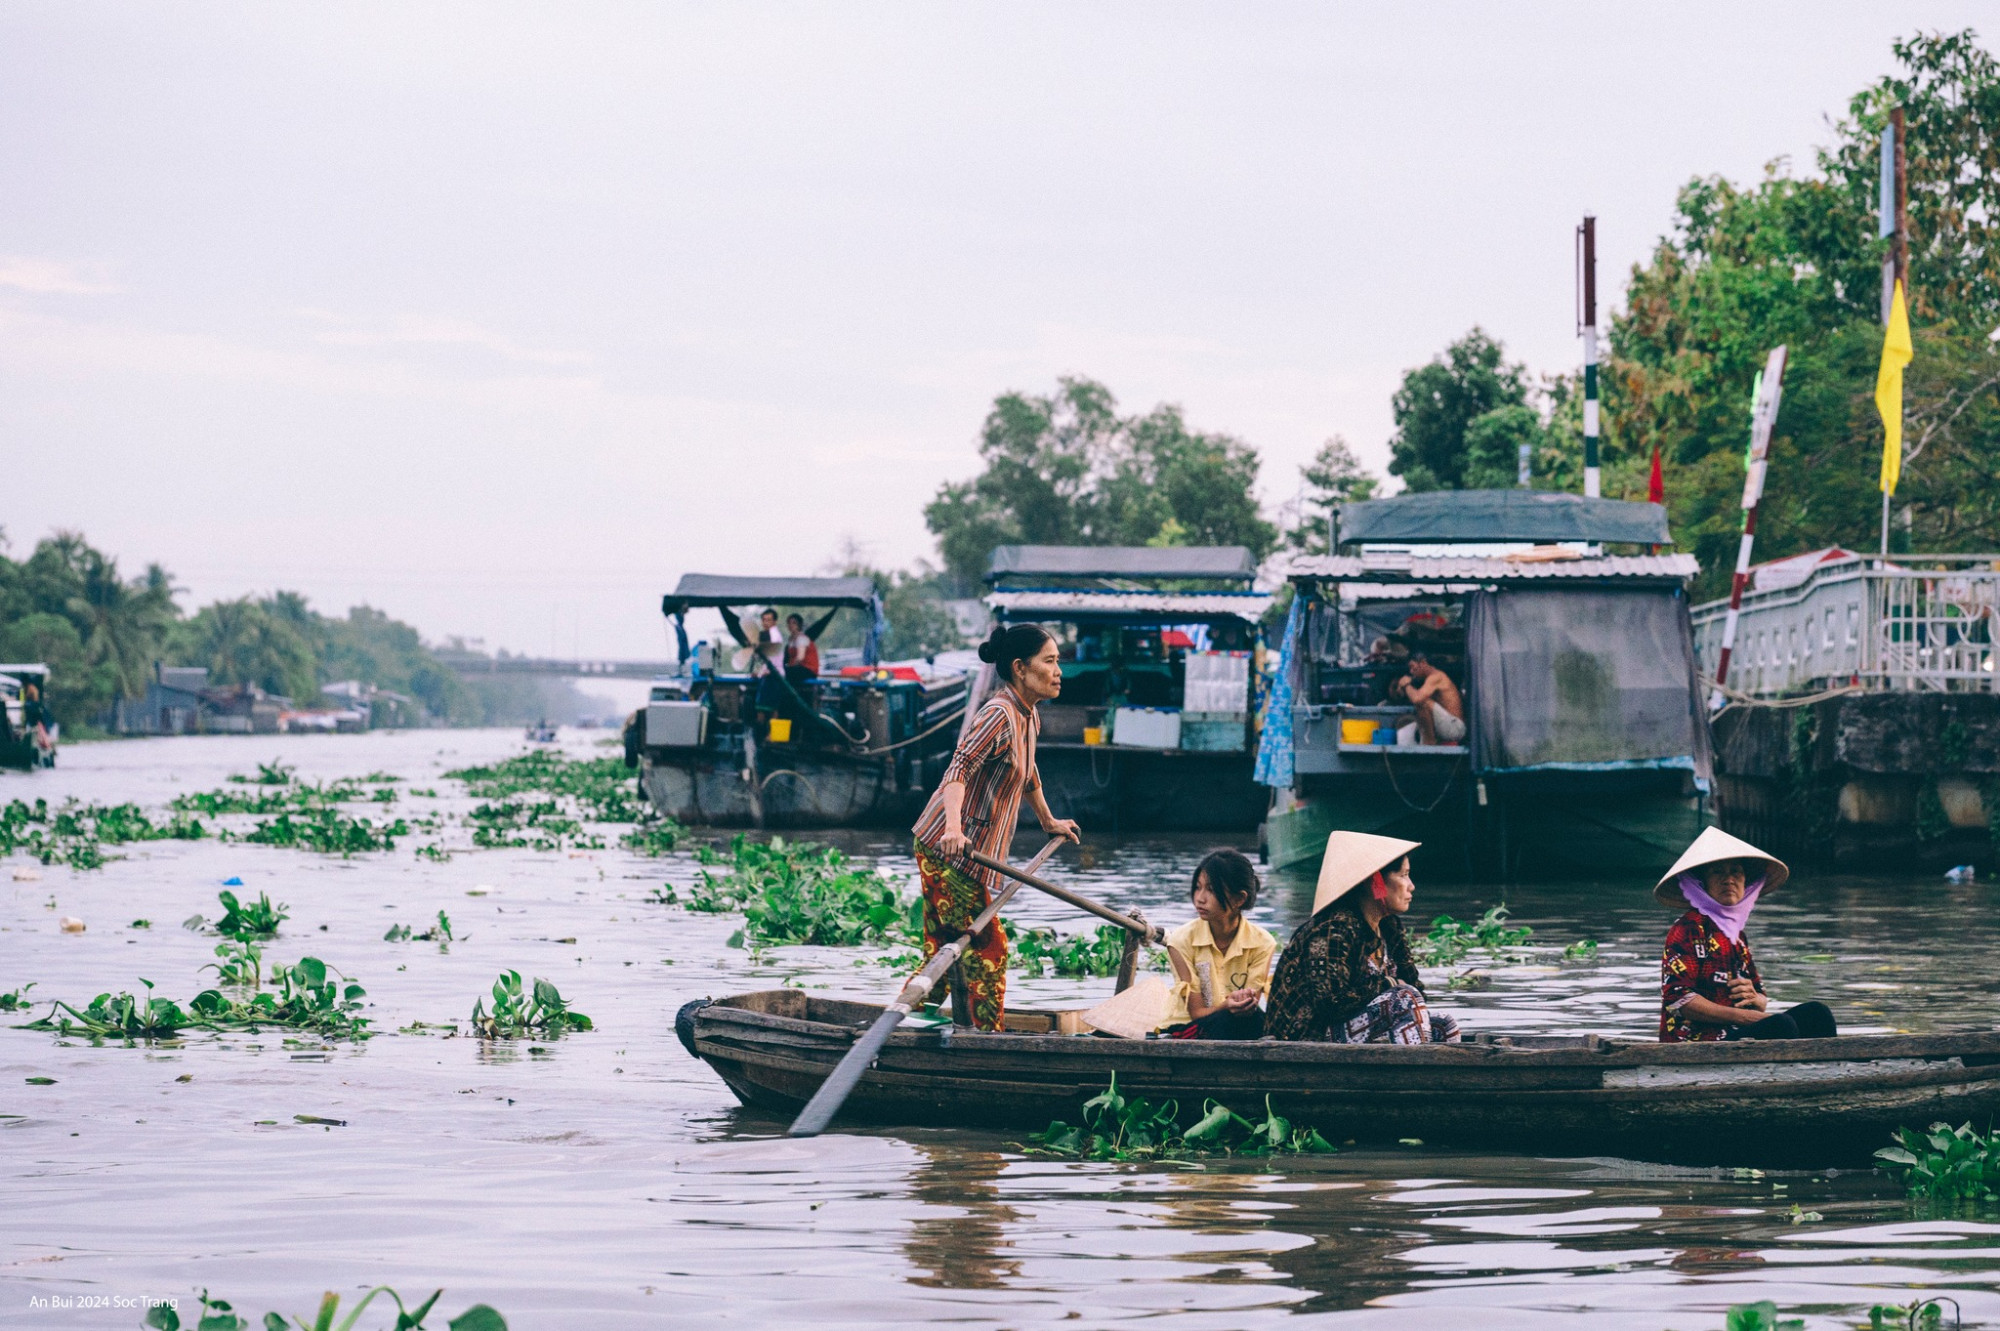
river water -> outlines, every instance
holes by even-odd
[[[863,1129],[794,1142],[775,1118],[745,1111],[674,1039],[671,1016],[687,999],[792,983],[875,1000],[891,993],[896,977],[849,951],[783,948],[757,957],[725,945],[737,922],[648,903],[654,888],[692,881],[690,856],[469,850],[441,863],[415,857],[416,836],[393,852],[347,859],[213,841],[139,843],[97,872],[48,867],[26,882],[0,873],[0,987],[78,1003],[152,979],[163,996],[191,997],[216,940],[179,928],[232,876],[292,907],[267,961],[315,954],[367,986],[379,1037],[357,1046],[203,1035],[164,1047],[107,1046],[0,1028],[0,1326],[139,1326],[135,1301],[212,1291],[248,1313],[308,1314],[322,1291],[445,1289],[442,1311],[488,1302],[517,1329],[686,1325],[1244,1328],[1261,1326],[1719,1328],[1728,1305],[1768,1298],[1816,1328],[1865,1324],[1868,1306],[1942,1292],[1960,1300],[1969,1324],[2000,1320],[2000,1216],[1927,1217],[1881,1175],[1686,1170],[1608,1160],[1472,1155],[1415,1147],[1307,1159],[1171,1165],[1068,1163],[1026,1157],[1000,1133]],[[1993,887],[1826,879],[1808,872],[1759,910],[1754,934],[1776,998],[1824,997],[1850,1030],[1990,1029],[2000,1020]],[[163,803],[278,757],[313,780],[387,770],[409,779],[399,810],[467,807],[443,770],[520,751],[517,731],[158,740],[69,746],[57,771],[0,777],[0,796]],[[1599,942],[1595,961],[1564,965],[1553,950],[1440,1001],[1473,1028],[1653,1033],[1662,914],[1635,883],[1510,887],[1504,898],[1538,943]],[[1185,919],[1185,878],[1205,839],[1146,837],[1064,851],[1051,870],[1088,893],[1170,923]],[[464,1018],[500,970],[548,977],[599,1029],[531,1047],[397,1029]],[[1414,917],[1476,918],[1501,889],[1420,883]],[[1282,938],[1304,915],[1311,883],[1279,875],[1255,915]],[[1110,981],[1017,980],[1012,1002],[1075,1004]],[[460,936],[450,947],[382,939],[390,924],[427,925],[442,908]],[[841,833],[843,845],[909,873],[905,842],[888,834]],[[1016,899],[1015,918],[1076,929],[1087,924],[1053,901]],[[606,752],[581,732],[563,742],[576,755]],[[60,933],[61,915],[83,918],[87,932]]]

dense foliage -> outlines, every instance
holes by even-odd
[[[1173,1101],[1157,1104],[1119,1092],[1114,1071],[1108,1088],[1082,1105],[1083,1123],[1072,1126],[1058,1119],[1024,1146],[1029,1154],[1063,1158],[1116,1161],[1178,1159],[1207,1155],[1331,1154],[1337,1149],[1312,1127],[1294,1125],[1271,1108],[1267,1095],[1263,1120],[1254,1122],[1213,1100],[1206,1101],[1202,1118],[1183,1132],[1178,1126],[1178,1105]]]
[[[116,559],[92,547],[80,533],[59,532],[39,542],[27,558],[18,562],[0,554],[0,660],[46,662],[54,671],[49,703],[58,721],[72,731],[100,722],[116,699],[143,695],[156,663],[207,667],[215,686],[248,685],[310,705],[324,683],[351,678],[411,697],[419,707],[378,716],[379,724],[413,724],[428,720],[471,725],[484,719],[477,701],[423,644],[415,630],[368,606],[353,607],[344,619],[320,615],[297,593],[219,601],[183,617],[171,575],[157,563],[131,579],[121,573]]]
[[[946,484],[926,509],[926,521],[939,542],[947,573],[961,592],[977,589],[994,546],[1012,543],[1068,545],[1246,545],[1261,557],[1273,548],[1278,532],[1260,513],[1253,492],[1260,462],[1253,448],[1230,435],[1191,430],[1178,407],[1164,403],[1144,415],[1122,416],[1110,389],[1084,377],[1064,377],[1051,395],[1007,392],[996,399],[981,429],[980,452],[985,470],[972,480]]]

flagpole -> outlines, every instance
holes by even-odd
[[[1781,400],[1782,382],[1788,351],[1782,345],[1769,352],[1765,368],[1757,375],[1753,392],[1751,441],[1746,457],[1742,531],[1715,674],[1718,689],[1711,697],[1711,709],[1719,709],[1725,701],[1719,687],[1726,685],[1736,634],[1742,597],[1748,582],[1770,440]]]
[[[1584,494],[1588,497],[1599,497],[1601,493],[1599,443],[1598,361],[1596,303],[1596,243],[1594,214],[1586,214],[1579,229],[1581,241],[1581,288],[1582,314],[1580,331],[1584,341],[1584,390],[1583,413],[1584,452]]]

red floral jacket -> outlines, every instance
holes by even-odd
[[[1728,1026],[1695,1020],[1683,1011],[1688,998],[1697,996],[1728,1007],[1728,979],[1738,976],[1750,979],[1760,994],[1765,990],[1746,937],[1733,942],[1696,909],[1690,908],[1669,930],[1664,947],[1662,967],[1662,1009],[1659,1036],[1660,1041],[1714,1041],[1726,1038]]]

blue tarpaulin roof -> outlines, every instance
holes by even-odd
[[[1428,491],[1342,505],[1336,509],[1336,537],[1342,543],[1451,543],[1562,542],[1670,544],[1666,510],[1658,505],[1543,491],[1505,489],[1493,490]]]

